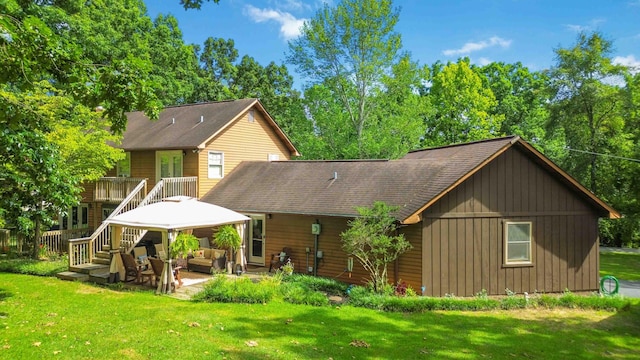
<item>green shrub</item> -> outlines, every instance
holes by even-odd
[[[317,291],[312,290],[296,283],[283,283],[281,286],[281,292],[284,300],[290,303],[297,304],[301,304],[317,306],[325,306],[329,305],[329,301],[326,295]]]
[[[453,296],[439,297],[413,297],[382,295],[376,294],[366,287],[352,287],[349,293],[349,304],[353,306],[393,312],[416,312],[438,310],[478,311],[498,309],[511,310],[535,307],[558,308],[556,307],[590,309],[613,311],[624,310],[630,308],[630,300],[620,297],[602,297],[598,295],[580,296],[567,292],[560,296],[537,295],[526,298],[512,293],[508,296],[501,299],[489,298],[485,292],[480,292],[473,298],[457,298]]]
[[[293,283],[298,284],[310,290],[325,292],[334,295],[345,295],[348,285],[334,279],[298,274],[294,274],[283,279],[283,280],[289,283]]]
[[[216,275],[214,279],[205,285],[202,291],[194,296],[194,301],[212,302],[243,303],[266,303],[272,300],[277,290],[269,281],[262,281],[258,283],[253,283],[249,278],[243,277],[236,277],[231,279],[224,275]]]
[[[58,257],[54,260],[38,260],[27,258],[20,258],[0,260],[0,272],[4,272],[22,274],[42,276],[55,276],[58,272],[68,271],[68,259],[65,255],[61,257]]]

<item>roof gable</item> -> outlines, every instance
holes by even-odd
[[[266,120],[293,155],[299,155],[292,143],[267,112],[257,99],[243,99],[168,107],[163,109],[157,121],[152,121],[141,111],[127,113],[128,123],[120,147],[127,151],[138,150],[193,149],[202,149],[209,142],[252,108],[262,112]]]

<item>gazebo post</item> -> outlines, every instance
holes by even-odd
[[[122,238],[122,233],[123,227],[119,225],[111,225],[110,238],[110,261],[111,259],[110,267],[109,282],[112,283],[125,280],[124,267],[122,263],[122,260],[119,254],[120,250],[120,246]]]
[[[173,292],[172,289],[175,285],[175,280],[173,276],[171,255],[169,251],[171,243],[174,237],[174,230],[170,230],[166,231],[162,231],[162,242],[163,248],[167,255],[167,260],[164,261],[163,271],[158,282],[158,285],[156,293],[158,294],[165,293],[169,293]]]

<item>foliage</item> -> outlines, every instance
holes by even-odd
[[[430,146],[482,140],[501,135],[502,125],[505,116],[493,111],[497,103],[493,92],[484,84],[481,75],[470,66],[469,59],[461,59],[456,63],[448,63],[444,65],[437,63],[432,67],[431,84],[428,90],[428,96],[432,104],[434,104],[433,111],[426,119],[426,132],[424,136],[424,144]]]
[[[345,252],[356,257],[370,275],[371,284],[376,292],[382,293],[387,285],[387,266],[412,247],[402,234],[396,235],[397,226],[395,218],[390,214],[398,209],[398,207],[391,207],[382,202],[377,201],[370,207],[361,207],[357,208],[359,216],[348,223],[349,228],[341,234],[342,247]]]
[[[255,303],[266,303],[272,300],[276,294],[277,289],[270,281],[264,280],[255,284],[247,277],[236,277],[230,278],[223,274],[214,276],[214,279],[205,285],[203,291],[195,295],[193,301],[216,302]]]
[[[401,37],[394,29],[398,20],[399,10],[394,8],[391,0],[344,0],[332,7],[326,3],[303,27],[300,36],[289,43],[288,62],[309,81],[304,94],[307,124],[297,123],[299,133],[292,133],[297,139],[305,158],[324,159],[374,158],[389,156],[398,157],[417,146],[421,135],[419,130],[422,120],[418,115],[424,110],[417,89],[425,78],[424,70],[410,60],[409,55],[401,53]]]
[[[95,178],[112,166],[121,154],[117,150],[107,149],[106,140],[115,140],[104,128],[118,135],[126,126],[125,112],[135,109],[142,109],[151,117],[157,116],[159,105],[152,92],[148,76],[149,62],[133,54],[124,40],[136,41],[136,35],[119,16],[139,18],[139,6],[122,7],[123,2],[93,3],[82,7],[78,1],[59,2],[44,5],[37,2],[8,0],[0,5],[0,53],[4,64],[0,70],[0,128],[0,176],[11,191],[0,191],[1,216],[21,233],[31,239],[32,256],[37,256],[37,243],[42,227],[48,225],[54,215],[77,203],[81,181]],[[98,34],[105,34],[98,29],[111,31],[109,36],[120,34],[123,41],[117,43],[123,50],[113,55],[117,47],[103,48]],[[99,105],[105,109],[98,115],[92,110]],[[100,11],[109,6],[111,11]]]
[[[26,258],[15,258],[7,259],[0,257],[0,272],[21,274],[43,276],[54,276],[59,273],[68,270],[68,257],[64,256],[59,258],[48,260],[38,260]]]
[[[355,287],[351,289],[348,303],[353,306],[393,312],[416,312],[440,310],[481,311],[502,309],[509,310],[532,308],[545,308],[549,309],[560,308],[566,308],[590,310],[620,311],[628,310],[631,301],[620,296],[602,297],[598,295],[580,296],[567,291],[561,295],[533,295],[529,297],[512,295],[501,298],[493,298],[481,295],[474,298],[440,297],[413,297],[393,295],[381,295],[371,291],[364,287]]]
[[[195,235],[191,234],[183,233],[179,233],[176,237],[171,243],[170,246],[171,258],[185,258],[190,252],[195,251],[199,249],[199,240]]]
[[[286,282],[281,285],[280,290],[284,301],[294,304],[300,304],[316,306],[329,306],[329,301],[326,295],[317,291],[315,291],[299,283],[293,282]]]
[[[240,248],[242,240],[239,235],[237,231],[233,225],[222,225],[218,230],[214,237],[214,243],[222,249],[226,249],[231,252],[229,255],[228,259],[233,259],[233,252],[237,251]]]
[[[348,285],[342,282],[329,278],[299,274],[294,274],[284,278],[281,280],[286,283],[295,283],[308,289],[315,291],[322,292],[334,295],[338,295],[342,296],[346,294]]]

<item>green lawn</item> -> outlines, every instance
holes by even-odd
[[[61,281],[54,278],[0,273],[0,359],[58,358],[63,359],[290,359],[408,359],[427,358],[450,359],[509,359],[518,358],[563,359],[575,358],[588,359],[637,359],[640,340],[640,301],[635,300],[630,310],[616,313],[565,309],[476,312],[430,312],[414,314],[385,313],[354,307],[315,307],[275,302],[263,305],[196,303],[155,295],[151,292],[119,292],[88,284]]]
[[[640,281],[640,254],[635,253],[609,252],[600,253],[600,276],[612,275],[619,279],[633,281]]]

